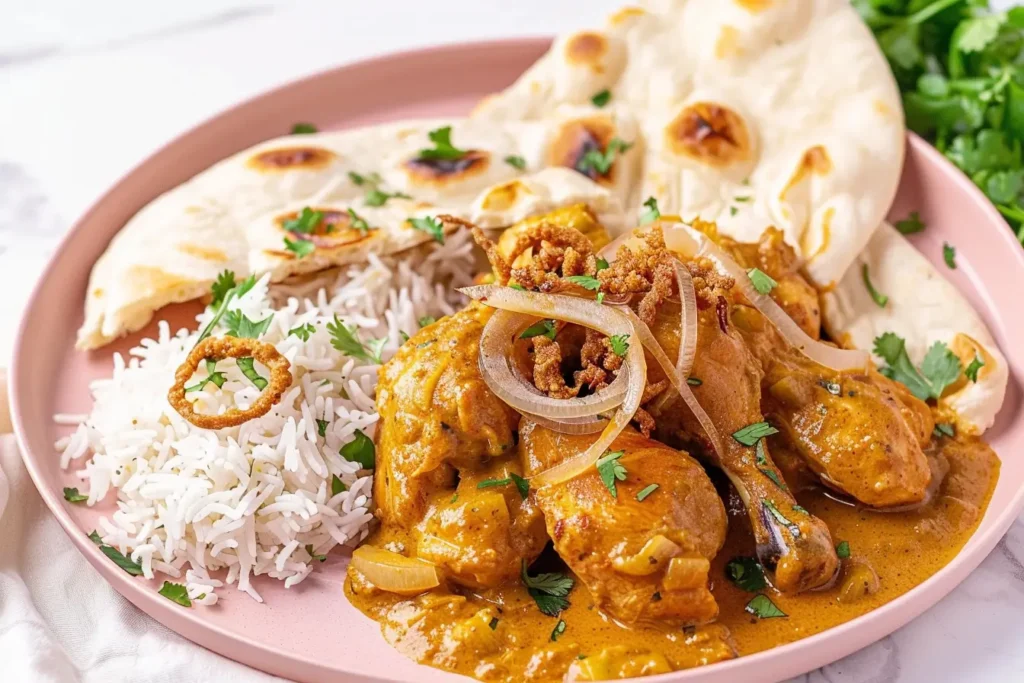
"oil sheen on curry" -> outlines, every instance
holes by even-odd
[[[574,206],[515,225],[495,242],[473,229],[494,270],[465,291],[471,301],[466,307],[423,328],[382,368],[378,390],[377,467],[373,491],[379,527],[354,553],[345,590],[352,603],[379,623],[386,641],[417,662],[489,681],[609,680],[648,675],[706,665],[785,644],[853,619],[908,591],[950,562],[978,526],[998,476],[999,460],[986,444],[959,428],[957,416],[935,408],[934,395],[964,379],[965,365],[947,348],[944,377],[909,365],[876,367],[868,353],[822,341],[818,292],[806,281],[793,251],[771,227],[753,245],[720,238],[713,224],[658,217],[613,242],[586,207]]]

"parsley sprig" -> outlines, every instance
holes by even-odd
[[[440,160],[458,160],[468,154],[468,150],[463,150],[456,147],[451,143],[451,125],[428,132],[428,139],[433,143],[434,147],[421,149],[418,154],[418,159],[427,161]]]
[[[568,596],[574,585],[574,579],[561,573],[546,573],[531,577],[528,573],[526,560],[523,559],[521,569],[522,582],[542,613],[553,617],[557,615],[569,606]]]
[[[608,174],[617,156],[626,152],[632,147],[634,143],[627,143],[615,136],[609,142],[603,153],[600,149],[591,149],[584,154],[576,164],[576,170],[586,175],[593,172],[603,176]]]
[[[326,324],[327,329],[331,336],[331,343],[334,348],[347,356],[368,362],[378,364],[382,361],[381,354],[387,339],[370,340],[364,344],[358,337],[355,326],[348,326],[335,315],[333,321]]]
[[[627,469],[618,461],[625,453],[625,451],[608,451],[596,461],[596,467],[602,482],[611,494],[613,498],[617,498],[617,489],[616,482],[625,480],[627,477]]]
[[[992,12],[986,0],[852,0],[855,7],[874,32],[880,46],[889,61],[902,91],[908,128],[926,137],[949,159],[966,173],[999,209],[1024,244],[1024,160],[1021,153],[1024,140],[1024,7],[1015,7],[1004,12]],[[920,224],[911,222],[897,227],[905,234],[918,231]]]
[[[904,339],[891,332],[886,332],[874,340],[874,353],[885,360],[887,365],[880,368],[880,372],[891,379],[903,383],[917,398],[924,400],[940,398],[945,388],[956,381],[962,369],[960,361],[954,353],[942,342],[935,342],[928,350],[919,369],[915,367],[907,353]]]

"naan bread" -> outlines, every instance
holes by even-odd
[[[990,332],[963,296],[894,228],[886,222],[875,234],[834,290],[823,297],[823,315],[826,328],[833,337],[846,339],[858,348],[873,349],[873,339],[888,331],[905,338],[908,356],[919,366],[929,347],[937,341],[945,343],[959,358],[965,369],[977,355],[984,363],[974,383],[963,376],[945,392],[939,403],[953,409],[958,416],[960,429],[968,433],[979,434],[992,425],[1003,401],[1008,381],[1009,369]],[[886,307],[879,307],[871,297],[864,283],[862,271],[864,264],[868,266],[871,280],[877,291],[889,297]]]
[[[628,178],[617,184],[618,176],[593,182],[573,171],[563,170],[531,178],[527,174],[546,166],[564,128],[590,112],[565,112],[558,118],[530,123],[440,119],[395,123],[344,132],[289,136],[260,144],[223,161],[154,200],[128,222],[94,266],[87,295],[85,322],[79,331],[78,348],[96,348],[145,325],[159,307],[205,296],[219,272],[230,268],[237,276],[270,273],[273,280],[364,260],[368,253],[393,254],[434,239],[429,233],[412,228],[407,219],[448,214],[469,219],[479,216],[492,226],[508,225],[535,210],[547,210],[566,203],[596,201],[595,211],[617,213]],[[428,162],[419,159],[419,150],[432,147],[428,133],[450,125],[452,144],[470,152],[459,159]],[[479,199],[521,177],[537,200],[524,195],[504,209]],[[284,226],[306,207],[323,212],[324,219],[311,236],[287,232]],[[317,249],[302,259],[285,248],[285,239],[313,241]],[[635,121],[629,116],[604,116],[616,130],[635,131]],[[393,196],[381,203],[368,194],[375,189]]]
[[[576,31],[557,40],[551,50],[507,90],[480,103],[474,117],[501,121],[546,119],[565,106],[587,106],[595,94],[609,89],[613,106],[633,112],[639,121],[643,140],[627,140],[644,146],[644,171],[640,185],[626,194],[633,209],[647,196],[655,196],[663,213],[714,220],[725,235],[753,242],[767,224],[778,226],[805,260],[808,273],[819,287],[838,281],[884,217],[897,188],[904,151],[903,115],[898,90],[887,64],[873,38],[847,0],[650,0],[614,13],[602,30]]]

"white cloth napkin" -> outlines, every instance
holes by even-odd
[[[144,614],[109,586],[78,552],[39,496],[21,460],[14,436],[0,435],[0,681],[7,683],[188,683],[270,683],[283,681],[212,653],[184,639]]]

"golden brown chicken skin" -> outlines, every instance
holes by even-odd
[[[743,341],[729,318],[715,308],[706,308],[698,313],[697,351],[690,375],[701,383],[691,389],[718,431],[723,452],[718,453],[691,411],[677,397],[663,406],[657,416],[659,434],[666,440],[699,441],[705,455],[727,475],[745,504],[757,544],[758,557],[780,590],[793,592],[817,588],[832,581],[839,564],[829,530],[823,522],[799,506],[774,463],[766,440],[749,447],[731,436],[748,425],[765,421],[761,406],[762,367]],[[652,331],[671,359],[679,349],[679,305],[668,302],[659,309]]]
[[[510,473],[520,473],[513,453],[518,415],[492,393],[480,377],[478,363],[480,335],[492,309],[474,305],[425,327],[412,337],[381,370],[376,401],[381,418],[377,431],[377,475],[373,481],[377,514],[393,536],[406,535],[405,549],[442,567],[452,581],[473,587],[495,586],[518,576],[521,560],[536,557],[547,541],[543,520],[533,501],[520,498],[514,485],[477,488],[483,480],[510,480]]]
[[[814,363],[790,346],[758,310],[739,302],[731,308],[732,317],[748,347],[762,365],[765,410],[784,432],[779,438],[787,451],[803,461],[803,469],[790,460],[785,470],[806,469],[827,486],[848,495],[869,506],[883,508],[915,504],[924,500],[933,475],[923,449],[928,443],[934,423],[928,406],[911,394],[903,385],[888,379],[875,371],[838,373]],[[799,262],[792,247],[785,243],[780,230],[767,228],[756,245],[721,239],[721,243],[744,268],[759,268],[778,283],[769,294],[812,338],[818,338],[820,330],[819,296],[799,270]]]
[[[599,607],[624,623],[653,622],[677,626],[711,622],[719,612],[708,585],[709,562],[723,545],[726,529],[725,508],[702,467],[688,456],[629,429],[616,439],[610,450],[624,452],[617,462],[625,470],[625,479],[616,480],[614,496],[594,467],[563,483],[544,486],[536,494],[557,552],[587,587]],[[521,427],[521,451],[527,471],[537,473],[584,451],[596,436],[559,434],[525,421]],[[639,501],[638,494],[653,483],[659,486]]]
[[[425,327],[413,336],[381,370],[377,392],[377,405],[381,418],[377,433],[377,452],[382,454],[374,483],[374,497],[381,521],[407,524],[422,517],[429,495],[439,489],[454,488],[456,467],[477,465],[483,460],[507,453],[513,448],[517,414],[491,393],[479,375],[478,364],[480,334],[492,311],[484,306],[474,305]]]

